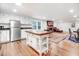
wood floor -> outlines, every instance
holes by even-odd
[[[50,51],[51,51],[50,55],[53,56],[55,55],[60,56],[79,56],[79,43],[71,42],[73,41],[68,40],[68,33],[53,33],[50,39]],[[63,41],[63,39],[64,39],[64,40]]]
[[[32,49],[28,46],[26,45],[25,40],[21,40],[23,41],[18,41],[4,44],[2,44],[0,51],[0,55],[3,56],[38,56],[38,54]]]
[[[62,34],[59,33],[54,33],[50,35],[52,36],[48,39],[50,39],[50,42],[49,47],[50,45],[49,50],[49,55],[52,56],[74,56],[72,55],[77,56],[79,56],[79,44],[74,43],[68,40],[66,40],[67,39],[69,38],[66,38],[65,40],[61,40],[67,35],[65,34],[60,33]],[[31,48],[27,45],[25,40],[23,40],[19,41],[13,42],[2,44],[0,50],[0,56],[38,56],[38,53],[37,53]]]

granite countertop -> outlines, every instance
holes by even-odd
[[[32,27],[21,27],[21,29],[32,29]]]
[[[32,29],[32,27],[21,27],[21,29]],[[1,29],[0,30],[10,30],[10,28],[3,28]]]
[[[10,28],[3,28],[1,29],[0,30],[10,30]]]

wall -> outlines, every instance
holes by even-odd
[[[31,24],[31,18],[27,16],[27,17],[15,15],[11,14],[7,14],[1,13],[0,16],[0,25],[4,25],[5,27],[9,27],[9,21],[12,20],[20,20],[21,22],[21,24]],[[29,20],[29,21],[28,22],[28,20]],[[5,23],[6,23],[6,24],[5,25]]]
[[[9,20],[20,20],[21,22],[21,24],[30,24],[31,25],[33,20],[38,21],[41,21],[42,22],[42,26],[41,24],[42,28],[41,30],[43,30],[48,27],[45,26],[47,26],[46,21],[41,19],[41,20],[40,19],[36,19],[28,16],[20,16],[12,14],[7,14],[1,13],[0,16],[0,25],[5,25],[5,26],[6,27],[9,27],[9,26],[10,25],[8,24],[7,25],[8,25],[8,26],[7,26],[6,26],[6,24],[3,24],[3,23],[10,23],[9,22]],[[29,26],[30,25],[25,25],[25,26]],[[24,27],[24,26],[23,26],[23,27]]]
[[[29,20],[29,17],[20,16],[9,14],[0,14],[0,23],[9,23],[9,20],[20,20],[22,22],[20,23],[28,24],[30,22],[26,20]]]
[[[75,28],[72,28],[71,26],[72,22],[54,22],[54,26],[64,31],[65,32],[69,32],[69,28],[71,28],[72,31],[76,31],[79,27],[79,22],[76,22],[75,24]]]

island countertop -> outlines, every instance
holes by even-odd
[[[54,32],[44,31],[39,32],[41,31],[37,32],[38,31],[26,31],[27,33],[31,33],[32,34],[42,36],[40,35],[45,35],[53,33]]]

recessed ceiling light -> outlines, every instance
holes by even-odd
[[[46,17],[42,17],[42,19],[46,19]]]
[[[52,20],[54,21],[57,20],[53,18]]]
[[[73,13],[75,11],[72,9],[68,11],[71,13]]]
[[[72,16],[76,18],[78,16],[76,15]]]
[[[23,4],[21,3],[16,3],[17,6],[21,6]]]
[[[13,9],[13,12],[17,12],[17,10],[15,9]]]

